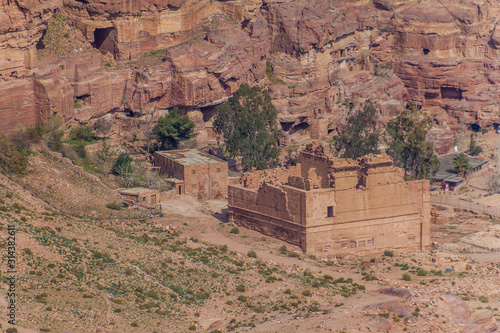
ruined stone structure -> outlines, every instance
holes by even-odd
[[[172,178],[172,181],[175,185],[175,190],[177,194],[184,194],[192,196],[200,200],[220,199],[227,197],[228,185],[228,167],[226,162],[214,156],[195,149],[188,149],[184,150],[164,151],[155,152],[154,161],[155,166],[160,168],[160,174],[165,174]]]
[[[393,162],[388,155],[368,155],[357,160],[333,158],[328,156],[323,145],[309,144],[301,154],[301,165],[288,170],[284,169],[279,171],[281,179],[272,177],[272,172],[268,172],[264,175],[251,172],[242,175],[240,185],[230,186],[228,196],[228,210],[229,220],[239,225],[285,241],[301,247],[305,253],[325,256],[355,253],[371,253],[386,249],[423,250],[430,246],[430,217],[429,184],[427,180],[412,181],[404,182],[402,169],[394,167]],[[284,175],[288,175],[287,181],[283,181]]]

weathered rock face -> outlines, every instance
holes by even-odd
[[[126,111],[128,115],[151,114],[155,116],[176,105],[183,111],[201,111],[205,123],[209,126],[214,106],[225,100],[243,83],[267,86],[279,111],[279,120],[287,133],[284,143],[293,141],[296,133],[319,139],[328,137],[345,118],[345,103],[358,104],[370,97],[380,103],[382,122],[398,114],[409,100],[437,114],[437,122],[445,125],[435,130],[432,135],[441,153],[449,150],[453,141],[453,131],[464,123],[488,126],[500,122],[497,84],[500,80],[500,69],[496,61],[500,45],[500,31],[496,28],[499,5],[468,0],[458,3],[448,0],[437,3],[426,1],[361,0],[348,2],[255,0],[251,1],[160,0],[125,1],[121,0],[87,1],[66,0],[62,2],[45,1],[3,2],[0,10],[0,55],[0,75],[6,82],[0,86],[0,94],[11,96],[0,101],[1,115],[10,121],[0,123],[0,132],[7,133],[17,121],[32,125],[42,113],[58,112],[68,119],[83,121],[114,111]],[[36,47],[48,20],[56,8],[95,51],[68,57],[37,68]],[[18,108],[20,93],[9,92],[18,86],[27,87],[31,92],[24,96],[22,109]],[[142,60],[157,54],[165,54],[161,61],[152,65]],[[73,102],[77,99],[84,102],[83,106]],[[113,67],[113,57],[119,64]]]
[[[62,7],[62,0],[42,0],[32,1],[14,0],[2,0],[0,3],[0,80],[10,77],[16,78],[16,77],[25,75],[36,65],[36,51],[35,46],[41,37],[46,25],[47,20],[51,18],[54,11],[58,8]]]
[[[389,46],[381,44],[374,53],[383,53],[393,61],[395,74],[402,79],[408,91],[410,100],[438,113],[438,119],[446,121],[453,129],[457,129],[460,123],[475,123],[482,127],[498,123],[499,109],[496,103],[498,99],[498,89],[497,85],[498,69],[497,59],[498,55],[497,43],[498,5],[476,1],[463,1],[459,2],[446,0],[438,3],[427,1],[409,5],[393,2],[391,9],[392,18],[385,29],[391,33]]]

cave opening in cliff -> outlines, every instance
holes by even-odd
[[[493,129],[496,131],[498,131],[500,127],[500,124],[498,123],[493,123]]]
[[[77,96],[75,98],[75,103],[83,103],[83,105],[91,105],[91,95],[87,94],[79,96]],[[81,102],[76,102],[79,101]]]
[[[250,22],[250,20],[246,19],[247,20],[243,20],[241,23],[241,28],[244,29],[245,29]]]
[[[424,55],[428,55],[430,52],[431,51],[427,48],[425,48],[424,47],[423,52]]]
[[[453,99],[462,100],[463,96],[462,95],[463,91],[461,89],[449,87],[442,87],[440,88],[441,94],[441,98],[446,99]]]
[[[126,117],[135,118],[139,117],[141,115],[137,112],[134,112],[134,111],[128,108],[125,108],[124,111],[124,113]]]
[[[44,46],[43,40],[46,34],[46,28],[44,31],[43,29],[42,36],[35,46],[37,50],[41,50],[45,49],[45,44]]]
[[[290,133],[291,134],[295,134],[293,133],[299,132],[303,133],[307,131],[308,130],[310,125],[307,123],[301,123],[291,128]]]
[[[481,130],[481,126],[480,126],[477,124],[474,123],[470,125],[471,130],[474,132],[480,132]]]
[[[108,53],[108,52],[114,56],[116,55],[116,45],[117,31],[113,26],[108,28],[98,28],[94,30],[94,41],[92,44],[92,46],[100,51],[100,53],[104,54]]]
[[[293,126],[294,122],[280,122],[281,127],[284,132],[288,132],[291,128]]]
[[[206,107],[201,107],[200,110],[202,114],[203,118],[203,121],[206,122],[213,120],[213,117],[215,109],[216,106],[204,106]]]

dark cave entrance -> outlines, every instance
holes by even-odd
[[[213,118],[216,106],[204,106],[206,107],[201,107],[200,110],[203,116],[203,122],[206,122],[214,120]]]
[[[139,112],[135,112],[132,110],[128,108],[125,108],[123,112],[124,112],[125,116],[131,118],[137,118],[141,115],[140,114]]]
[[[281,127],[284,132],[288,132],[292,127],[294,123],[295,122],[280,122]]]
[[[45,49],[45,44],[44,46],[43,40],[46,34],[46,28],[44,31],[43,29],[42,36],[35,46],[37,50],[41,50]]]
[[[425,48],[424,47],[423,52],[424,55],[428,55],[430,52],[431,51],[427,48]]]
[[[477,124],[473,123],[475,124],[471,124],[470,126],[472,131],[476,132],[480,132],[481,131],[481,127]]]
[[[307,123],[301,123],[297,125],[292,127],[289,133],[292,134],[296,133],[297,132],[302,132],[302,134],[309,129],[310,125]]]
[[[92,46],[100,51],[100,53],[105,54],[108,52],[112,54],[115,58],[116,52],[116,47],[117,31],[113,26],[108,28],[98,28],[94,30],[94,41],[92,44]]]
[[[462,100],[463,96],[462,95],[463,91],[461,89],[449,87],[441,87],[440,90],[441,94],[441,98],[446,99],[451,99]]]

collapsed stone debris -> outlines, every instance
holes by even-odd
[[[252,171],[242,174],[239,185],[229,185],[228,198],[228,213],[229,221],[239,225],[285,241],[298,246],[306,253],[326,256],[356,253],[370,253],[388,249],[424,250],[430,246],[430,219],[429,184],[428,180],[404,181],[402,169],[394,167],[392,159],[386,155],[369,155],[356,160],[335,158],[328,155],[324,146],[317,143],[308,145],[301,154],[301,164],[287,169],[283,168],[261,171]]]

